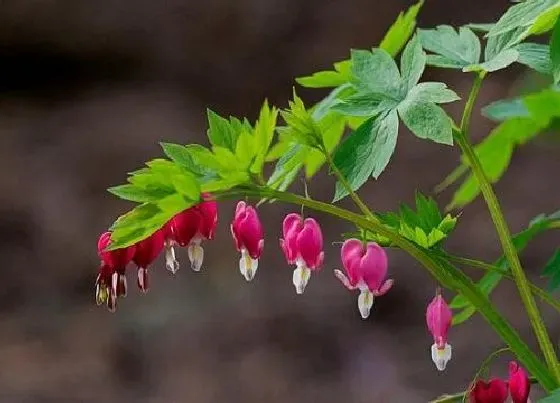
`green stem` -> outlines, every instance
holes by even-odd
[[[493,265],[473,259],[465,258],[447,254],[444,256],[453,262],[479,269],[491,272],[496,272],[510,280],[514,281],[513,277],[508,270],[505,270]],[[560,312],[560,301],[552,297],[549,293],[530,282],[529,281],[529,286],[533,294],[539,297],[542,301],[547,303],[559,312]]]
[[[328,164],[340,183],[342,184],[354,202],[362,212],[365,216],[375,219],[375,216],[367,206],[360,198],[353,189],[351,185],[346,178],[338,168],[335,164],[328,150],[323,145],[322,151]]]
[[[466,399],[471,392],[475,385],[477,380],[481,377],[483,371],[485,371],[495,357],[502,353],[510,351],[510,349],[506,347],[507,348],[501,348],[491,353],[482,363],[475,375],[466,392],[464,392],[463,403],[464,403]]]
[[[497,198],[490,183],[472,146],[467,138],[470,116],[483,79],[484,74],[479,74],[476,78],[468,98],[461,123],[461,130],[455,133],[455,137],[478,183],[489,210],[505,255],[510,267],[515,282],[528,315],[536,337],[547,364],[557,382],[560,382],[560,368],[553,345],[530,289],[527,279],[522,267],[508,227]]]
[[[470,278],[442,257],[430,255],[426,250],[421,248],[379,222],[336,206],[311,199],[307,199],[293,194],[260,187],[250,187],[215,195],[219,198],[237,198],[245,196],[264,197],[298,205],[303,205],[311,209],[332,215],[387,238],[396,246],[404,250],[421,263],[440,283],[461,294],[470,301],[516,355],[523,364],[539,381],[543,388],[550,391],[558,386],[557,382],[550,375],[546,367],[535,355],[519,335],[494,307],[487,297],[477,287]]]

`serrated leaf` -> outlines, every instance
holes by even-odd
[[[407,127],[418,137],[424,139],[429,139],[435,142],[448,145],[452,145],[453,141],[451,120],[442,108],[432,103],[428,102],[403,102],[398,106],[399,115]]]
[[[560,18],[556,23],[551,37],[550,44],[550,54],[551,68],[553,75],[555,84],[560,81]]]
[[[389,110],[397,106],[399,101],[385,94],[362,91],[345,98],[332,106],[332,110],[348,116],[366,117],[370,117]]]
[[[532,25],[543,15],[547,14],[552,9],[557,8],[560,4],[559,0],[529,0],[510,7],[502,16],[489,32],[488,35],[490,37],[499,35],[518,28],[524,28],[524,32],[520,37],[520,41],[531,32]],[[534,32],[542,31],[542,21]]]
[[[383,49],[393,56],[397,55],[407,42],[413,33],[416,25],[416,18],[424,1],[422,0],[409,8],[405,13],[401,12],[394,23],[392,24],[379,46],[382,50]]]
[[[551,62],[550,49],[548,45],[526,42],[518,45],[514,48],[519,52],[519,56],[517,62],[525,65],[540,73],[546,74],[550,74],[552,70]]]
[[[489,37],[485,48],[485,61],[491,60],[495,57],[501,52],[511,48],[518,44],[521,40],[522,35],[524,31],[523,27],[512,30],[495,36]]]
[[[211,144],[214,146],[223,147],[228,149],[234,151],[239,133],[240,125],[233,124],[226,119],[221,117],[217,114],[209,109],[208,108],[207,113],[209,126],[207,134]]]
[[[445,103],[453,102],[460,99],[456,93],[452,89],[447,88],[446,84],[438,82],[422,82],[413,87],[408,94],[406,100],[410,102],[416,102]]]
[[[467,27],[461,27],[457,33],[453,27],[446,25],[441,25],[433,29],[419,29],[419,37],[423,47],[427,50],[439,56],[439,58],[428,58],[428,63],[433,65],[434,61],[438,67],[459,68],[478,63],[480,59],[481,47],[478,37]]]
[[[268,180],[267,185],[273,188],[277,189],[285,182],[287,178],[293,178],[302,167],[306,156],[306,151],[305,147],[298,144],[293,144],[289,150],[277,161],[274,171]]]
[[[251,167],[251,172],[257,174],[261,174],[265,159],[265,158],[268,153],[275,131],[278,114],[278,110],[274,107],[270,108],[266,100],[260,110],[259,117],[254,128],[254,150],[255,160]]]
[[[118,219],[111,228],[111,236],[112,242],[109,248],[111,250],[126,247],[136,243],[146,238],[165,224],[172,217],[177,213],[199,202],[199,200],[189,200],[178,194],[174,194],[155,202],[145,203],[138,206]]]
[[[407,92],[416,85],[422,76],[426,62],[426,55],[422,48],[417,36],[414,36],[405,47],[401,57],[401,72],[403,81],[406,83]]]
[[[167,196],[173,194],[173,190],[166,186],[159,187],[151,185],[144,187],[139,187],[132,184],[127,184],[109,188],[108,191],[113,194],[122,199],[135,202],[141,203],[153,201]]]
[[[351,64],[350,60],[341,61],[341,62],[334,63],[334,71],[322,71],[314,73],[310,76],[296,78],[296,82],[302,86],[308,88],[322,88],[337,87],[346,83],[351,79]]]
[[[402,99],[401,92],[401,86],[402,80],[396,64],[391,55],[381,49],[374,49],[372,52],[363,50],[352,50],[351,54],[352,66],[352,73],[355,80],[355,85],[359,90],[382,94],[398,99]]]
[[[322,143],[322,135],[317,123],[313,118],[311,112],[307,110],[303,102],[294,91],[293,100],[289,102],[289,108],[280,112],[288,127],[278,129],[278,130],[291,141],[295,142],[299,144],[319,149],[321,149]]]
[[[398,131],[398,117],[396,111],[391,112],[367,120],[356,130],[346,138],[338,148],[334,156],[334,163],[348,181],[353,190],[356,190],[364,184],[370,176],[376,177],[383,171],[395,149]],[[348,194],[341,184],[337,182],[334,201],[340,200]]]
[[[463,68],[463,72],[481,71],[492,72],[497,71],[503,69],[507,67],[518,60],[520,55],[516,49],[507,49],[495,55],[492,59],[480,64],[470,65]]]

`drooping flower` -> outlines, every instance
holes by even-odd
[[[152,234],[151,236],[137,243],[133,260],[138,267],[137,276],[137,284],[140,290],[147,293],[149,287],[148,274],[148,267],[157,257],[164,247],[165,237],[165,233],[163,229],[160,229]]]
[[[239,263],[240,271],[247,281],[251,281],[254,277],[258,266],[258,260],[262,253],[264,242],[262,226],[256,211],[252,206],[248,205],[241,200],[237,205],[234,218],[230,227],[235,243],[237,250],[241,252],[241,257]]]
[[[429,331],[433,337],[434,343],[431,347],[431,353],[432,359],[439,371],[445,370],[446,366],[452,355],[452,347],[446,342],[448,341],[447,334],[452,322],[452,312],[439,291],[437,294],[427,307],[426,314],[426,321]]]
[[[469,397],[470,403],[505,403],[508,396],[508,384],[499,378],[495,378],[487,382],[479,379],[469,393]]]
[[[358,307],[363,319],[368,318],[375,297],[383,295],[393,286],[393,279],[386,279],[388,260],[385,251],[376,242],[370,242],[366,245],[357,239],[350,239],[345,241],[341,249],[341,259],[346,274],[339,270],[335,270],[335,275],[348,289],[353,290],[360,289],[360,294],[358,300]]]
[[[530,386],[531,386],[529,378],[525,370],[517,363],[517,362],[513,361],[509,363],[509,386],[511,398],[513,403],[527,403],[528,401],[530,390]]]
[[[202,265],[204,256],[204,251],[201,245],[201,241],[213,239],[218,217],[217,204],[209,193],[203,193],[202,196],[203,201],[196,205],[177,214],[168,222],[164,228],[166,239],[165,244],[166,266],[171,273],[176,273],[179,268],[179,264],[175,256],[174,245],[177,245],[188,248],[188,254],[192,270],[199,271]]]
[[[302,294],[309,280],[312,271],[319,270],[324,258],[323,245],[323,239],[321,229],[317,221],[311,218],[303,219],[299,214],[291,213],[286,216],[283,222],[283,239],[280,239],[280,243],[289,264],[295,264],[296,268],[293,274],[293,283],[296,289],[296,294]]]
[[[126,266],[132,259],[135,253],[135,246],[108,251],[107,249],[111,242],[111,232],[103,232],[98,241],[98,254],[101,260],[100,269],[96,281],[96,300],[98,305],[106,302],[110,311],[116,310],[116,301],[118,296],[126,296],[127,290],[127,285],[125,273]]]

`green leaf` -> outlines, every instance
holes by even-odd
[[[379,47],[383,49],[393,56],[397,55],[407,42],[413,33],[416,25],[416,18],[424,2],[425,1],[421,0],[409,8],[405,13],[401,12],[394,23],[391,26],[385,35]]]
[[[536,29],[532,27],[542,15],[545,15],[549,12],[559,7],[560,3],[558,0],[529,0],[510,7],[492,28],[488,34],[490,37],[502,34],[518,28],[523,28],[524,30],[519,39],[520,41],[532,32],[536,32],[542,29],[541,24]]]
[[[418,84],[411,89],[406,98],[408,102],[416,102],[421,103],[425,102],[436,103],[446,103],[453,102],[460,99],[456,93],[452,90],[447,88],[446,84],[438,82],[424,82]]]
[[[177,213],[199,202],[198,200],[190,200],[178,194],[174,194],[157,201],[157,202],[144,203],[122,216],[115,222],[111,228],[111,236],[112,242],[109,248],[110,250],[122,248],[132,245],[146,238],[159,229]]]
[[[208,137],[212,145],[226,148],[234,152],[241,125],[239,121],[229,121],[221,117],[209,109],[207,111],[209,127],[208,132]]]
[[[551,62],[550,49],[548,45],[526,42],[518,45],[514,48],[519,52],[519,56],[517,62],[525,65],[540,73],[546,74],[550,74],[552,70]]]
[[[405,125],[418,137],[424,139],[429,139],[435,142],[449,145],[453,145],[452,126],[451,121],[443,109],[433,103],[427,102],[420,102],[416,103],[410,102],[402,102],[398,108],[399,114]]]
[[[254,143],[255,147],[254,152],[255,156],[255,160],[251,168],[251,172],[257,174],[261,174],[265,159],[265,158],[268,153],[274,134],[278,115],[278,111],[275,107],[270,108],[267,101],[265,101],[260,111],[259,117],[254,128]]]
[[[556,23],[551,37],[550,46],[550,54],[551,68],[553,75],[555,84],[560,81],[560,18]]]
[[[351,75],[351,64],[350,60],[334,63],[334,71],[322,71],[314,73],[310,76],[296,78],[297,83],[304,87],[311,88],[321,88],[338,87],[350,81]]]
[[[342,100],[341,100],[332,107],[332,110],[348,116],[370,117],[394,108],[398,105],[398,101],[388,95],[381,93],[375,93],[367,91],[363,91],[352,95]]]
[[[483,108],[481,112],[485,116],[496,121],[502,121],[513,118],[524,117],[530,117],[529,111],[525,105],[524,101],[520,98],[508,100],[502,100],[494,102]]]
[[[380,214],[379,217],[384,224],[398,231],[402,236],[424,248],[431,248],[436,246],[449,235],[449,234],[455,227],[457,219],[449,214],[442,218],[442,215],[435,201],[417,192],[415,197],[416,211],[404,204],[401,205],[398,212],[394,213],[392,212]],[[391,244],[386,240],[374,233],[373,240],[382,242],[387,245]],[[373,236],[369,233],[365,234],[368,239]]]
[[[521,40],[519,39],[524,32],[524,28],[521,27],[504,33],[499,35],[493,36],[488,38],[487,43],[485,49],[485,61],[491,60],[495,57],[501,52],[511,48],[518,44]]]
[[[173,193],[173,189],[165,186],[160,187],[154,186],[139,187],[132,184],[126,184],[109,188],[108,191],[122,199],[140,203],[152,201],[165,197]]]
[[[481,71],[492,72],[503,69],[507,67],[518,60],[520,55],[516,49],[506,49],[499,53],[490,60],[483,63],[467,66],[463,68],[463,72]]]
[[[556,403],[560,402],[560,388],[555,390],[549,395],[549,396],[539,400],[537,403]]]
[[[307,154],[305,146],[297,144],[293,144],[289,150],[277,161],[274,171],[268,180],[267,185],[273,188],[278,189],[285,183],[287,179],[294,178],[303,165]]]
[[[199,177],[203,177],[214,176],[216,173],[221,171],[221,165],[212,152],[203,146],[196,144],[192,144],[185,146],[169,143],[160,143],[166,156],[178,165],[186,169]]]
[[[457,33],[453,27],[446,25],[441,25],[433,29],[419,29],[419,37],[423,47],[428,51],[436,54],[437,58],[431,57],[428,58],[428,64],[434,65],[440,67],[456,68],[459,69],[473,64],[477,64],[480,60],[481,46],[478,37],[467,27],[461,27]]]
[[[545,266],[542,273],[545,278],[546,276],[549,280],[548,287],[549,291],[554,291],[560,287],[560,249],[557,249]]]
[[[352,66],[352,73],[356,81],[356,86],[359,90],[382,94],[398,99],[402,98],[401,91],[401,86],[402,80],[396,64],[391,55],[381,49],[374,49],[373,52],[362,50],[352,50],[351,54]]]
[[[314,148],[321,149],[322,143],[322,134],[320,129],[313,117],[311,112],[307,110],[303,102],[294,91],[293,100],[289,102],[289,109],[280,112],[284,120],[287,124],[287,127],[279,129],[280,133],[286,136],[289,140],[299,144],[309,146]]]
[[[383,171],[395,149],[398,131],[398,117],[396,111],[392,111],[367,120],[355,131],[346,138],[338,148],[334,156],[334,162],[336,166],[347,179],[354,191],[365,183],[370,176],[376,177]],[[338,201],[348,194],[341,184],[337,182],[334,201]]]
[[[401,57],[401,71],[402,77],[406,85],[407,91],[414,87],[420,79],[424,70],[426,62],[426,55],[416,35],[409,42],[405,48]]]
[[[322,135],[324,144],[326,148],[327,152],[331,153],[339,143],[345,128],[345,117],[336,113],[331,113],[323,118],[318,122]],[[325,156],[319,151],[311,148],[305,160],[306,178],[312,178],[325,162]]]

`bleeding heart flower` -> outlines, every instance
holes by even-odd
[[[529,398],[530,388],[531,384],[527,373],[517,362],[513,361],[509,363],[509,387],[512,400],[513,403],[527,403]]]
[[[302,294],[308,282],[311,275],[311,271],[319,270],[324,258],[322,233],[319,224],[314,219],[310,218],[303,220],[299,214],[291,213],[286,216],[283,222],[283,239],[280,239],[280,243],[289,264],[295,264],[296,268],[293,274],[293,283],[296,289],[296,294]]]
[[[206,239],[213,239],[218,217],[217,204],[207,192],[200,195],[204,201],[175,215],[166,225],[164,229],[166,236],[165,246],[166,252],[166,266],[171,273],[176,273],[179,268],[179,264],[175,256],[174,245],[178,245],[183,247],[188,246],[188,254],[192,270],[196,271],[200,271],[203,262],[204,251],[200,243]]]
[[[494,378],[488,382],[488,383],[482,380],[478,380],[472,389],[469,394],[470,403],[505,403],[508,396],[508,388],[507,383],[500,379]]]
[[[241,252],[241,256],[239,264],[240,271],[247,281],[251,281],[254,277],[258,266],[258,260],[262,253],[264,243],[262,226],[256,211],[252,206],[248,205],[241,200],[237,205],[234,218],[230,227],[235,243],[237,250]]]
[[[148,267],[157,257],[164,247],[165,237],[165,233],[163,229],[160,229],[144,240],[137,243],[135,253],[133,259],[134,263],[138,266],[137,279],[137,284],[140,290],[146,293],[149,287],[148,276]]]
[[[360,294],[358,298],[358,307],[363,319],[368,318],[375,297],[383,295],[393,286],[393,279],[386,279],[388,260],[385,251],[376,242],[370,242],[366,244],[357,239],[350,239],[345,241],[341,249],[341,258],[346,274],[339,270],[335,270],[335,276],[350,290],[360,289]]]
[[[446,366],[452,355],[452,348],[447,342],[447,334],[452,322],[452,312],[440,293],[439,290],[437,294],[428,306],[426,312],[426,320],[427,326],[433,337],[434,343],[431,347],[431,353],[432,359],[439,371],[445,370]]]
[[[97,304],[107,303],[108,309],[113,312],[115,311],[117,297],[122,296],[126,296],[127,290],[127,285],[125,273],[126,266],[132,259],[135,253],[135,246],[108,251],[107,249],[111,242],[111,232],[102,233],[98,241],[98,254],[101,260],[101,264],[96,281],[96,298]]]

